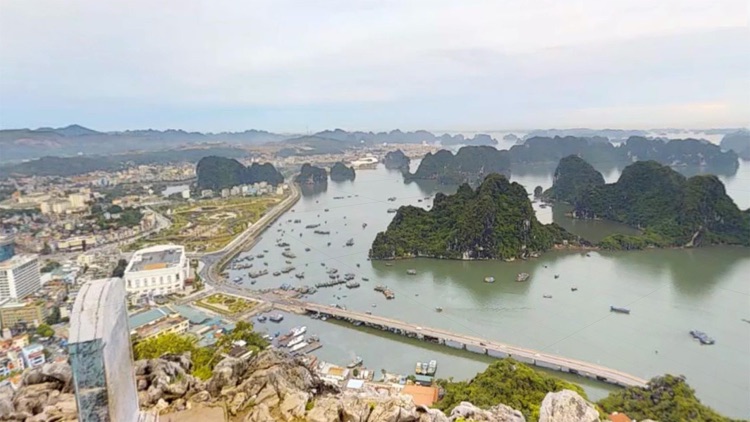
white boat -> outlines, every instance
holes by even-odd
[[[435,360],[430,360],[429,364],[428,365],[428,375],[432,375],[431,376],[435,374],[437,367],[437,361]]]
[[[290,348],[290,352],[295,352],[302,349],[307,346],[308,346],[308,343],[304,341],[297,344]]]
[[[304,335],[300,335],[293,338],[293,339],[288,342],[287,347],[290,348],[300,343],[304,340]]]
[[[294,327],[290,332],[292,337],[295,337],[305,333],[307,329],[306,325],[301,327]]]

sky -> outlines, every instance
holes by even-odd
[[[244,1],[131,0],[127,2],[92,0],[0,0],[0,128],[60,126],[76,123],[99,130],[119,130],[140,128],[230,131],[255,128],[281,132],[301,132],[328,129],[481,131],[544,128],[573,128],[737,127],[750,125],[750,35],[748,3],[744,0],[530,0],[455,1],[433,0],[294,0]]]

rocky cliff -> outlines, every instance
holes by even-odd
[[[503,404],[481,409],[468,402],[463,402],[453,408],[450,414],[415,404],[410,396],[364,388],[360,391],[340,391],[338,387],[327,384],[299,360],[279,351],[267,350],[254,357],[243,360],[227,358],[215,367],[213,376],[205,382],[190,376],[191,361],[189,355],[166,355],[161,358],[135,362],[135,374],[141,407],[162,414],[199,408],[220,406],[225,409],[229,420],[249,422],[291,421],[326,422],[441,422],[464,421],[525,422],[524,414]],[[0,420],[33,422],[53,420],[58,421],[76,421],[76,403],[72,392],[70,367],[66,364],[48,364],[25,373],[21,388],[14,395],[0,393]],[[540,407],[540,420],[548,422],[599,421],[599,415],[595,408],[573,391],[564,390],[556,393],[549,393]]]

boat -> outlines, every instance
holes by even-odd
[[[362,226],[363,229],[367,227],[367,223],[363,223]]]
[[[353,238],[351,238],[344,244],[347,246],[352,246],[354,245],[354,241]]]
[[[275,276],[279,276],[281,273],[278,271],[276,271],[272,273],[274,277]]]
[[[610,306],[610,311],[613,312],[626,314],[630,314],[630,310],[627,308],[622,307]]]
[[[530,277],[530,274],[525,272],[524,272],[517,274],[516,281],[519,282],[523,282],[527,281]]]
[[[325,210],[324,208],[324,212],[328,212],[330,210],[326,208]]]
[[[556,279],[560,278],[559,277],[559,274],[555,274],[554,277]]]
[[[365,277],[362,277],[362,280],[366,282],[369,281],[369,278]]]
[[[283,273],[286,274],[296,269],[295,268],[294,266],[288,266],[286,267],[285,267],[280,270],[282,274]]]
[[[294,337],[287,343],[286,347],[291,348],[296,345],[300,343],[304,340],[304,335],[300,335],[295,337]]]
[[[314,232],[315,234],[324,235],[329,235],[330,233],[330,231],[319,230],[315,230]]]
[[[252,278],[257,278],[262,276],[268,274],[268,270],[266,269],[262,269],[264,270],[256,271],[252,271],[248,273],[249,277]]]
[[[491,276],[488,276],[484,278],[484,282],[487,283],[494,283],[495,279],[495,278]]]
[[[422,362],[421,365],[422,374],[428,375],[429,366],[427,362]]]
[[[389,267],[393,266],[393,263],[387,263],[389,262],[385,263],[386,268],[387,267]]]
[[[417,273],[418,272],[414,269],[409,269],[405,272],[409,275],[416,275]]]
[[[311,250],[308,246],[306,249],[305,247],[305,251],[308,252]]]
[[[421,362],[416,362],[415,373],[421,375],[422,373],[422,366]]]
[[[427,375],[433,376],[435,374],[437,367],[437,361],[435,360],[430,360],[428,367]]]
[[[691,336],[696,339],[703,345],[713,345],[715,342],[715,340],[711,338],[705,333],[701,331],[695,330],[691,330],[690,333]]]
[[[571,290],[572,291],[574,292],[578,290],[578,288],[576,287],[572,287]]]
[[[398,210],[394,208],[390,208],[386,211],[389,213],[396,213]]]
[[[260,259],[264,258],[264,254],[260,254],[256,255],[256,257]]]
[[[389,197],[387,200],[392,202],[396,200],[398,198],[394,197]]]
[[[240,277],[236,277],[232,280],[236,283],[241,282],[242,280],[242,278]]]
[[[442,312],[443,310],[443,308],[441,307],[437,307],[434,309],[438,312]]]
[[[292,259],[296,258],[296,255],[291,252],[287,251],[283,251],[285,252],[282,252],[282,256]]]
[[[303,341],[299,343],[290,348],[290,352],[292,352],[293,353],[298,351],[309,345],[309,343]]]
[[[265,322],[267,319],[267,317],[263,315],[261,315],[257,317],[257,321],[261,323]]]
[[[358,282],[354,281],[347,282],[345,286],[349,289],[357,288],[361,286],[360,285]]]
[[[354,368],[362,364],[363,363],[363,359],[361,357],[357,356],[348,364],[347,363],[347,368]]]
[[[300,327],[295,327],[290,330],[290,334],[294,337],[303,334],[307,331],[307,327],[306,326],[302,326]]]
[[[268,318],[271,322],[281,322],[284,318],[283,314],[279,313],[274,315],[273,315]]]
[[[307,229],[314,229],[320,226],[320,224],[311,224],[304,227]]]
[[[543,298],[551,299],[552,297],[552,295],[545,294],[544,296],[543,294]]]

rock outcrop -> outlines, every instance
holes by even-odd
[[[585,400],[575,392],[570,390],[563,390],[558,392],[548,393],[542,402],[540,409],[539,422],[595,422],[599,421],[599,413],[593,405]]]
[[[205,406],[221,406],[232,421],[255,422],[281,421],[286,422],[453,422],[461,421],[490,422],[525,422],[524,414],[503,404],[498,404],[487,409],[481,409],[468,402],[461,402],[448,416],[439,410],[416,405],[410,396],[367,387],[357,391],[342,391],[322,380],[300,360],[276,350],[268,350],[248,359],[226,358],[217,364],[210,379],[203,381],[191,375],[192,364],[189,354],[164,356],[158,359],[143,360],[135,363],[135,374],[140,404],[143,409],[163,414],[177,412]],[[71,369],[66,363],[54,363],[30,370],[25,375],[20,389],[13,395],[0,391],[0,420],[32,422],[77,420],[76,402],[73,394]],[[540,422],[598,421],[598,411],[573,391],[564,390],[546,395],[540,410]]]

